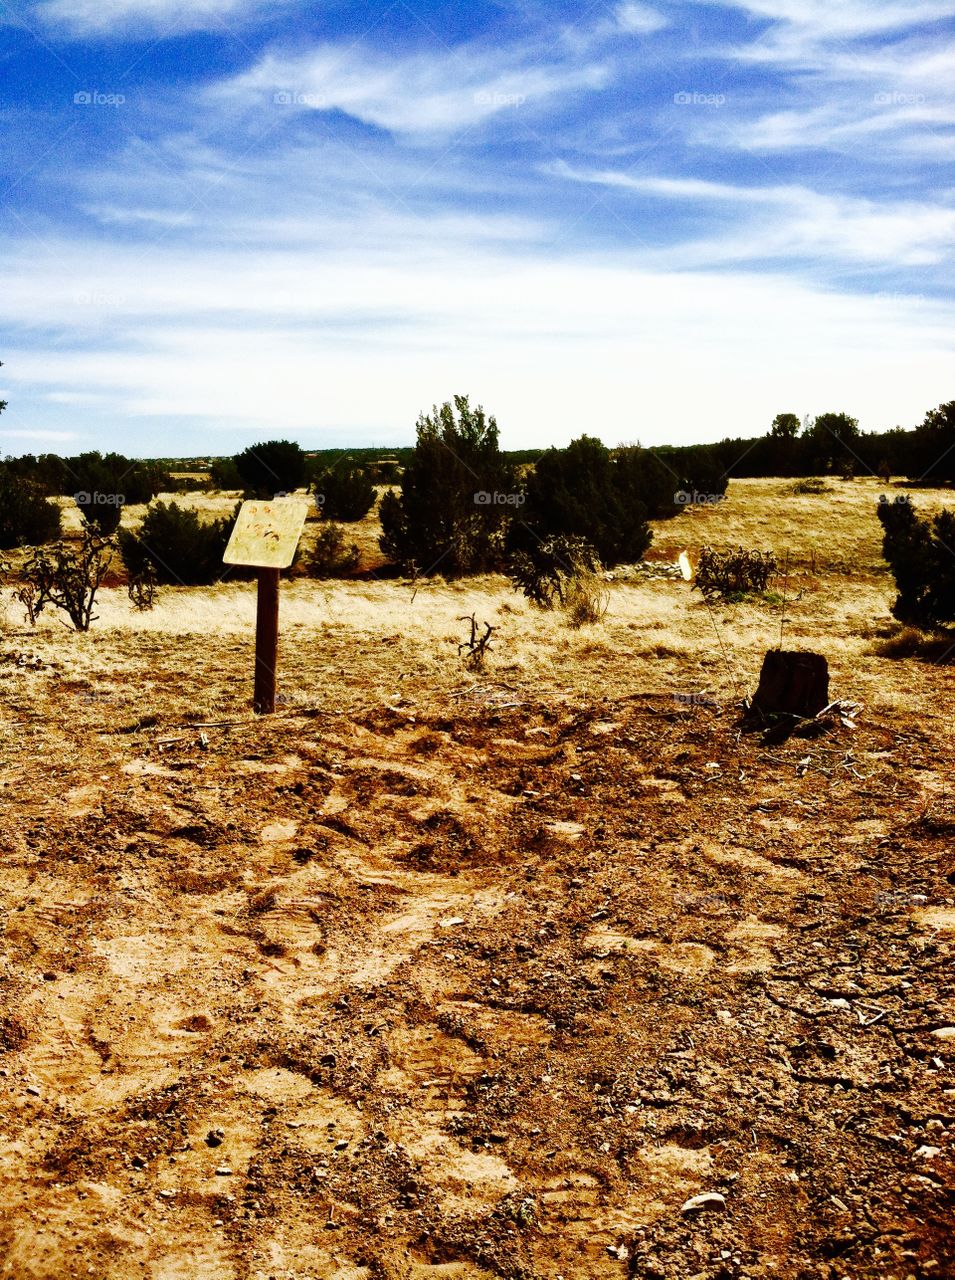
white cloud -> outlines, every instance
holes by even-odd
[[[363,122],[391,132],[422,137],[447,134],[468,129],[503,113],[532,112],[562,94],[603,88],[609,82],[610,70],[598,62],[541,62],[533,51],[466,48],[396,56],[365,48],[322,45],[304,54],[268,53],[256,66],[210,91],[214,100],[289,111],[337,109]]]
[[[268,7],[260,0],[43,0],[34,10],[45,24],[77,38],[92,35],[125,37],[132,33],[162,34],[172,29],[182,32],[222,28],[237,19],[243,19],[254,9]]]
[[[633,34],[649,34],[662,29],[668,25],[668,20],[657,11],[643,4],[631,2],[618,5],[615,14],[616,25],[620,31]]]
[[[837,4],[830,0],[723,0],[724,6],[745,10],[753,16],[788,25],[817,41],[848,39],[914,28],[955,15],[955,5],[949,0],[838,0]]]
[[[611,438],[694,439],[701,435],[759,433],[790,400],[814,412],[845,403],[871,429],[920,419],[926,404],[947,397],[955,308],[914,298],[860,296],[800,285],[779,273],[757,276],[734,270],[676,272],[645,267],[636,257],[551,257],[509,249],[397,240],[388,259],[369,261],[359,248],[331,255],[242,250],[211,252],[161,246],[146,259],[132,248],[63,242],[54,261],[38,260],[31,250],[5,254],[0,269],[0,313],[7,324],[51,335],[4,352],[11,404],[24,384],[35,394],[68,392],[103,397],[89,424],[119,423],[130,452],[180,452],[212,431],[280,431],[317,445],[331,429],[369,437],[410,430],[421,407],[466,390],[498,415],[507,445],[542,446],[594,428]],[[99,292],[107,304],[78,310],[70,299]],[[62,330],[49,331],[50,316],[61,316]],[[58,263],[75,264],[67,277]]]
[[[869,263],[893,270],[901,266],[936,265],[950,258],[955,246],[955,208],[912,201],[875,201],[861,198],[820,193],[799,185],[750,187],[692,179],[635,176],[610,170],[576,170],[564,164],[551,166],[551,172],[574,181],[629,190],[639,194],[711,206],[714,212],[721,206],[731,206],[730,222],[724,216],[721,233],[696,241],[685,241],[662,256],[682,265],[751,261],[770,258],[835,259],[847,264]],[[740,227],[740,206],[754,211],[746,224]]]
[[[32,440],[39,442],[64,442],[76,439],[76,433],[73,432],[25,428],[27,429],[4,430],[0,431],[0,439]]]

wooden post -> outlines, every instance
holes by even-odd
[[[266,501],[250,500],[242,503],[223,556],[223,563],[257,568],[258,572],[253,710],[257,714],[271,714],[275,711],[278,635],[280,570],[291,567],[308,510],[307,503],[287,498]]]
[[[255,666],[253,708],[256,714],[271,714],[275,711],[276,679],[278,648],[279,594],[280,571],[276,568],[259,568],[258,575]]]
[[[824,656],[811,652],[801,652],[770,650],[765,655],[758,688],[751,705],[754,711],[762,715],[783,715],[799,719],[812,717],[829,704],[829,678],[827,661]]]

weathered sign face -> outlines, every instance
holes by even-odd
[[[223,563],[252,567],[281,569],[289,567],[292,563],[309,507],[306,501],[288,498],[281,498],[268,501],[244,501],[223,557]]]

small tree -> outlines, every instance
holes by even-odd
[[[307,569],[310,576],[318,578],[331,578],[348,576],[356,570],[360,562],[360,549],[355,543],[346,544],[344,533],[340,525],[328,521],[320,527],[310,556],[307,562]]]
[[[775,438],[794,440],[800,431],[801,421],[797,414],[790,413],[781,413],[776,415],[771,426],[770,435]]]
[[[290,493],[304,484],[306,471],[305,457],[300,445],[286,440],[272,440],[251,446],[234,457],[235,466],[248,492],[260,498],[272,497],[279,493]]]
[[[103,536],[109,536],[116,532],[122,518],[122,504],[118,501],[120,494],[84,492],[76,495],[74,499],[87,525]],[[102,502],[102,498],[110,499]]]
[[[955,482],[955,401],[950,401],[928,412],[922,424],[915,432],[914,450],[915,472],[920,478],[929,479],[937,483]]]
[[[814,466],[822,470],[837,469],[847,460],[853,460],[855,456],[854,444],[860,436],[858,420],[845,413],[830,412],[817,416],[806,432],[807,445]]]
[[[38,548],[23,569],[23,579],[28,591],[20,595],[33,622],[47,604],[66,612],[77,631],[86,632],[95,616],[92,612],[97,591],[107,573],[115,546],[114,540],[100,535],[87,525],[79,548],[60,541],[50,548]]]
[[[315,480],[312,489],[324,518],[338,521],[353,522],[363,519],[376,502],[377,491],[371,477],[364,468],[348,465],[324,470]]]
[[[217,581],[223,574],[222,558],[236,516],[203,524],[196,512],[173,503],[158,502],[148,510],[138,534],[121,528],[118,535],[120,555],[131,578],[140,578],[146,571],[146,566],[151,564],[157,582],[165,584],[204,585]]]
[[[500,451],[497,423],[479,406],[472,409],[467,396],[458,396],[418,420],[416,449],[402,475],[400,494],[386,493],[379,508],[382,550],[399,564],[456,575],[492,570],[503,566],[506,530],[522,496],[518,491],[515,472]]]
[[[652,540],[646,505],[635,495],[635,484],[623,461],[616,463],[608,449],[596,438],[584,435],[564,449],[551,449],[541,457],[527,483],[527,512],[522,517],[523,528],[515,528],[512,541],[516,549],[532,553],[533,541],[544,542],[555,536],[581,538],[590,543],[604,565],[611,567],[621,562],[632,563],[641,560]],[[632,468],[632,461],[626,459],[627,468]]]
[[[926,627],[955,620],[955,513],[944,511],[933,517],[921,519],[908,499],[891,500],[883,496],[878,507],[878,517],[884,530],[883,554],[893,573],[899,593],[891,611],[901,621]]]
[[[61,527],[61,511],[56,502],[46,497],[37,484],[12,475],[4,465],[0,463],[0,550],[23,546],[35,546],[48,543],[59,536]]]
[[[212,488],[216,490],[238,490],[244,487],[243,479],[233,457],[214,459],[210,467],[210,480]]]

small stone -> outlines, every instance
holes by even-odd
[[[33,1096],[39,1097],[41,1092],[39,1087],[34,1085],[29,1085],[25,1087],[27,1093]]]
[[[507,1134],[497,1131],[495,1131],[488,1134],[488,1141],[495,1144],[502,1144],[507,1142]]]
[[[216,1176],[233,1176],[233,1170],[227,1166],[221,1166],[216,1168],[215,1172]]]
[[[440,921],[440,928],[448,928],[457,926],[465,923],[464,917],[450,917]]]
[[[726,1198],[720,1193],[710,1192],[696,1195],[684,1203],[681,1209],[681,1213],[688,1213],[706,1209],[724,1209],[726,1205]]]
[[[132,1157],[131,1162],[132,1167],[136,1169],[142,1169],[146,1167],[147,1162],[143,1156],[137,1154]]]
[[[336,1142],[334,1148],[335,1151],[343,1151],[347,1148],[349,1144],[348,1140],[341,1140]]]
[[[221,1145],[224,1139],[224,1132],[220,1127],[209,1131],[205,1140],[207,1145],[212,1149]]]
[[[951,1039],[955,1039],[955,1027],[951,1026],[947,1026],[934,1029],[931,1034],[936,1037],[944,1040]]]
[[[922,1145],[915,1152],[916,1157],[928,1159],[933,1159],[941,1153],[941,1148],[928,1145]]]
[[[43,973],[42,977],[44,981],[51,982],[56,981],[57,976],[53,971],[48,971]]]

